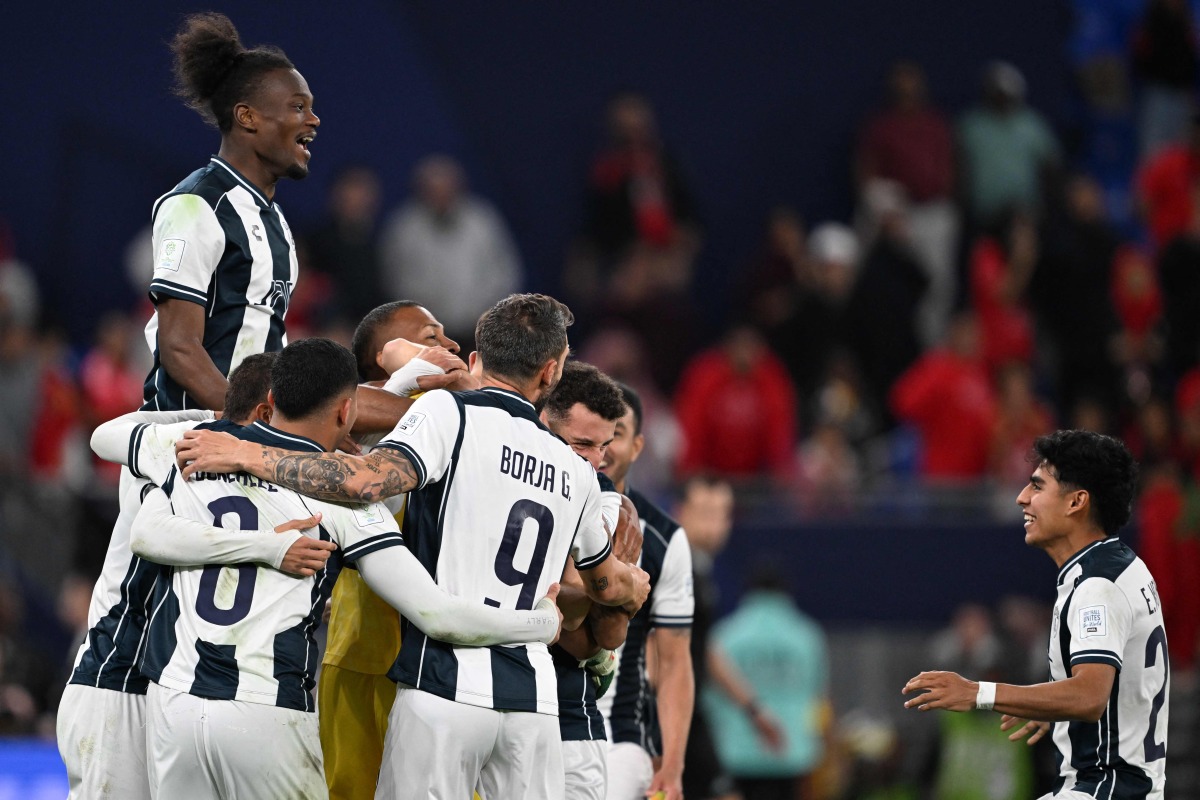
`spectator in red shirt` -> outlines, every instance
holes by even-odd
[[[793,471],[796,436],[797,398],[785,366],[770,350],[761,336],[751,327],[739,324],[730,331],[721,345],[697,355],[685,368],[675,395],[676,414],[683,433],[683,445],[677,468],[680,477],[708,471],[728,477],[787,476]]]
[[[920,311],[920,330],[925,346],[941,341],[955,298],[955,254],[959,232],[959,218],[953,202],[955,178],[953,133],[944,115],[929,102],[924,71],[914,62],[901,61],[892,66],[888,79],[889,106],[868,121],[860,140],[856,167],[860,193],[865,196],[873,183],[880,180],[893,181],[903,189],[907,199],[907,225],[913,254],[929,278],[929,288]]]
[[[1164,147],[1141,167],[1136,177],[1137,197],[1147,221],[1155,248],[1162,248],[1174,238],[1187,231],[1192,220],[1195,200],[1195,188],[1200,176],[1200,114],[1193,115],[1188,143]]]
[[[1012,361],[1028,363],[1033,356],[1033,330],[1032,317],[1024,298],[1038,255],[1038,242],[1036,226],[1026,214],[1014,213],[991,234],[982,236],[973,247],[970,260],[971,302],[981,325],[983,360],[993,375],[1000,366]]]
[[[996,405],[994,391],[980,354],[979,327],[973,315],[964,314],[951,321],[946,346],[930,351],[905,372],[893,387],[890,394],[891,408],[897,419],[916,428],[922,440],[920,471],[927,478],[943,480],[969,480],[983,475],[987,472]]]

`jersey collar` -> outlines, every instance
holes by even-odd
[[[1076,564],[1087,554],[1100,547],[1112,543],[1120,543],[1119,537],[1112,536],[1107,538],[1094,542],[1086,546],[1073,556],[1067,560],[1059,571],[1057,579],[1057,584],[1061,586],[1068,571]]]
[[[536,410],[532,403],[524,396],[517,392],[499,387],[491,386],[486,386],[481,389],[481,391],[500,394],[510,397],[517,400],[527,406],[532,410],[536,412]]]
[[[249,426],[243,429],[242,438],[252,441],[289,450],[309,451],[321,453],[326,452],[324,448],[313,440],[296,434],[284,432],[270,426],[260,421],[256,421]]]
[[[245,188],[249,191],[264,208],[270,209],[273,205],[259,189],[247,179],[235,168],[225,160],[215,154],[211,157],[211,161],[226,170]]]

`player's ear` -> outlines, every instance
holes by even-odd
[[[355,405],[355,396],[352,394],[343,399],[339,404],[338,409],[337,422],[338,426],[348,429],[352,426],[356,410]]]
[[[482,368],[482,363],[479,358],[478,351],[473,350],[468,357],[468,370],[472,375],[479,376]]]
[[[643,434],[639,433],[633,438],[632,449],[631,463],[636,461],[639,457],[645,445],[645,438]]]
[[[234,123],[248,132],[253,133],[257,132],[257,127],[256,116],[253,108],[248,103],[237,103],[233,109],[233,119]]]
[[[266,424],[270,424],[273,409],[269,403],[265,402],[256,405],[251,419],[261,421]]]

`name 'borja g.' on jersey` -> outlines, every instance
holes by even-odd
[[[418,472],[419,486],[410,493],[404,523],[405,542],[439,585],[450,594],[498,608],[530,609],[560,577],[570,555],[580,569],[591,569],[608,557],[612,548],[602,520],[599,484],[594,469],[541,423],[530,401],[513,392],[490,387],[474,392],[433,391],[422,396],[378,448],[394,448],[410,460]],[[404,631],[404,645],[389,675],[395,680],[450,700],[492,709],[558,714],[555,670],[545,644],[460,648],[430,639],[410,624]]]

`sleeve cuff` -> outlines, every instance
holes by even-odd
[[[390,547],[405,545],[402,535],[397,532],[389,532],[367,538],[344,549],[342,553],[343,563],[352,564],[362,557],[376,551]]]
[[[593,556],[575,561],[575,565],[578,570],[588,570],[596,567],[607,559],[612,551],[612,545],[609,539],[602,550]]]
[[[1072,654],[1069,665],[1074,666],[1079,664],[1094,663],[1106,664],[1112,666],[1120,673],[1123,663],[1120,657],[1111,651],[1090,650],[1088,651],[1082,651]]]
[[[156,304],[168,297],[184,300],[206,306],[209,299],[206,292],[188,286],[163,279],[154,279],[150,285],[149,296],[152,302]]]

